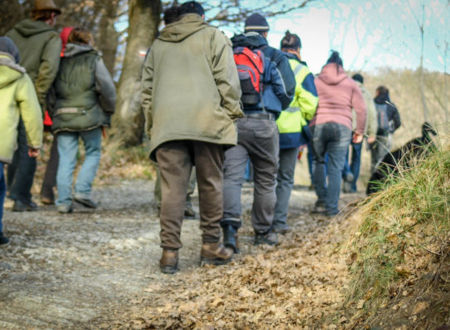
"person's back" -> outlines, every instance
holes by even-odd
[[[194,1],[188,1],[179,7],[180,19],[166,26],[152,46],[145,61],[142,79],[142,107],[146,117],[147,132],[150,138],[150,158],[158,162],[161,178],[161,207],[160,216],[161,230],[160,234],[162,253],[160,261],[160,268],[163,273],[175,273],[178,269],[178,250],[182,247],[180,236],[189,177],[194,163],[197,178],[200,206],[200,225],[202,232],[201,263],[222,264],[229,262],[232,258],[232,251],[224,247],[220,239],[220,221],[222,214],[223,199],[222,194],[223,179],[222,175],[224,148],[235,145],[237,138],[234,120],[242,116],[239,101],[241,95],[237,70],[233,60],[233,55],[230,41],[221,32],[205,23],[203,6]]]
[[[227,52],[223,54],[221,61],[214,55],[230,46],[229,42],[221,32],[205,23],[198,14],[186,14],[178,21],[167,26],[153,44],[148,56],[143,77],[144,98],[143,107],[149,107],[145,104],[151,99],[145,98],[147,80],[151,78],[152,90],[151,122],[152,126],[151,133],[151,154],[162,143],[172,140],[185,139],[233,145],[236,138],[233,120],[241,115],[239,104],[235,102],[239,91],[233,88],[237,82],[233,70],[226,70],[225,64],[231,59],[224,58],[231,55]],[[216,70],[220,74],[221,84],[217,85],[217,79],[214,75]],[[179,121],[181,114],[184,120]]]
[[[56,76],[60,60],[61,42],[59,36],[53,28],[56,22],[56,17],[62,12],[56,6],[52,0],[35,0],[34,8],[31,15],[32,19],[26,19],[18,23],[7,34],[17,45],[21,54],[21,60],[20,64],[26,69],[32,79],[41,109],[43,115],[46,108],[46,100],[48,92]],[[27,155],[27,138],[22,119],[19,123],[18,146],[15,154],[13,163],[8,168],[8,183],[9,195],[15,202],[13,207],[13,211],[23,212],[24,211],[33,211],[37,210],[37,205],[33,202],[32,197],[31,190],[37,165],[36,159],[32,158]]]
[[[3,204],[6,191],[3,168],[3,164],[11,164],[17,144],[19,117],[23,118],[22,119],[27,136],[28,144],[28,151],[31,157],[36,157],[38,153],[37,149],[41,147],[42,142],[43,126],[40,108],[32,82],[24,68],[18,65],[19,59],[19,52],[13,42],[8,37],[0,37],[0,98],[3,102],[0,102],[0,143],[0,245],[8,243],[8,239],[3,234],[2,224]]]

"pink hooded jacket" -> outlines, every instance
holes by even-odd
[[[361,92],[357,84],[350,78],[346,74],[341,66],[337,67],[336,63],[331,63],[324,66],[319,76],[315,78],[315,84],[318,92],[319,102],[315,117],[311,121],[310,126],[332,122],[347,126],[351,131],[352,127],[352,108],[356,111],[356,132],[360,134],[364,133],[366,118],[366,106]]]

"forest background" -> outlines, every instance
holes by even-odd
[[[444,133],[448,133],[448,20],[450,16],[450,0],[398,0],[394,1],[316,0],[283,1],[277,0],[246,1],[228,0],[200,1],[206,9],[206,20],[220,29],[229,36],[242,31],[246,16],[256,11],[267,15],[271,28],[268,40],[276,48],[286,29],[299,34],[303,42],[302,57],[308,62],[313,73],[318,73],[328,57],[330,49],[339,50],[343,56],[345,69],[350,73],[362,72],[365,78],[365,85],[372,94],[378,85],[385,85],[390,89],[392,101],[397,105],[402,116],[403,126],[394,134],[394,148],[421,134],[420,127],[427,120]],[[143,129],[144,119],[140,109],[139,80],[144,56],[162,26],[162,11],[178,1],[144,0],[54,0],[63,11],[57,22],[58,30],[65,26],[84,26],[91,30],[95,37],[95,46],[102,52],[105,63],[117,83],[118,97],[110,138],[114,140],[116,146],[137,146],[145,139]],[[15,23],[28,16],[33,6],[33,0],[3,0],[0,9],[0,36],[8,31]],[[367,151],[364,156],[363,171],[367,175]],[[308,179],[300,178],[301,183]]]

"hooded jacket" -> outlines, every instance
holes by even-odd
[[[205,23],[198,14],[186,14],[178,21],[166,26],[153,44],[145,61],[142,79],[142,105],[146,120],[147,133],[150,138],[150,157],[155,160],[154,152],[158,146],[166,142],[177,140],[192,140],[227,145],[235,145],[237,141],[237,133],[233,120],[243,116],[239,103],[241,94],[239,79],[229,39],[218,30]]]
[[[10,163],[17,145],[17,129],[20,116],[23,120],[27,136],[29,146],[36,149],[41,147],[43,131],[42,114],[31,79],[26,73],[24,68],[16,64],[13,58],[10,54],[0,52],[0,142],[0,162]]]
[[[317,91],[314,82],[314,77],[305,62],[301,62],[297,56],[289,53],[285,53],[288,58],[296,79],[295,95],[288,109],[282,112],[280,116],[277,120],[278,129],[280,134],[280,149],[296,148],[308,142],[307,133],[302,134],[303,127],[312,119],[315,114],[318,102]]]
[[[57,74],[60,60],[61,42],[59,35],[53,28],[44,22],[25,19],[14,26],[6,35],[11,38],[19,49],[21,60],[20,65],[24,67],[34,83],[35,88],[40,105],[44,107],[47,94]]]
[[[390,98],[389,93],[385,94],[380,94],[374,98],[377,114],[377,123],[378,121],[378,117],[379,107],[386,107],[390,127],[389,134],[391,134],[401,126],[401,120],[399,112],[396,106],[391,102]],[[387,133],[382,131],[379,126],[376,134],[384,137]]]
[[[319,100],[318,106],[316,114],[310,124],[310,126],[332,122],[345,125],[352,131],[352,107],[356,113],[356,126],[355,131],[360,134],[364,134],[366,119],[366,108],[363,97],[359,88],[355,81],[348,77],[342,67],[338,66],[333,62],[324,66],[320,74],[315,80],[315,84],[317,89]]]
[[[372,96],[369,91],[365,88],[363,84],[358,81],[355,81],[359,87],[363,96],[365,103],[367,111],[367,118],[366,123],[365,130],[364,134],[368,137],[375,137],[377,132],[377,115],[374,102]],[[353,111],[353,128],[356,129],[356,115]]]
[[[54,105],[50,106],[50,111],[53,121],[52,130],[55,134],[62,131],[74,132],[91,130],[105,125],[109,125],[109,117],[114,113],[115,107],[116,96],[114,83],[99,54],[91,46],[71,43],[67,43],[64,56],[61,61],[60,69],[54,83]]]

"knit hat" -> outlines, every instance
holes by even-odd
[[[266,19],[261,15],[257,13],[254,13],[247,18],[245,22],[245,32],[253,31],[258,32],[265,32],[269,31],[269,25]]]
[[[191,13],[199,14],[197,15],[203,16],[205,13],[204,9],[201,4],[195,1],[190,1],[183,3],[179,8],[179,16]]]
[[[43,11],[47,11],[47,10],[56,12],[58,15],[61,14],[61,9],[56,6],[53,0],[35,0],[35,5],[33,9],[33,12]]]
[[[20,58],[19,51],[17,47],[12,40],[8,37],[2,37],[4,36],[0,37],[0,52],[2,52],[10,54],[14,59],[17,64],[20,62]]]
[[[353,75],[352,78],[352,79],[361,83],[362,85],[364,81],[364,80],[363,76],[361,74],[357,73]]]

